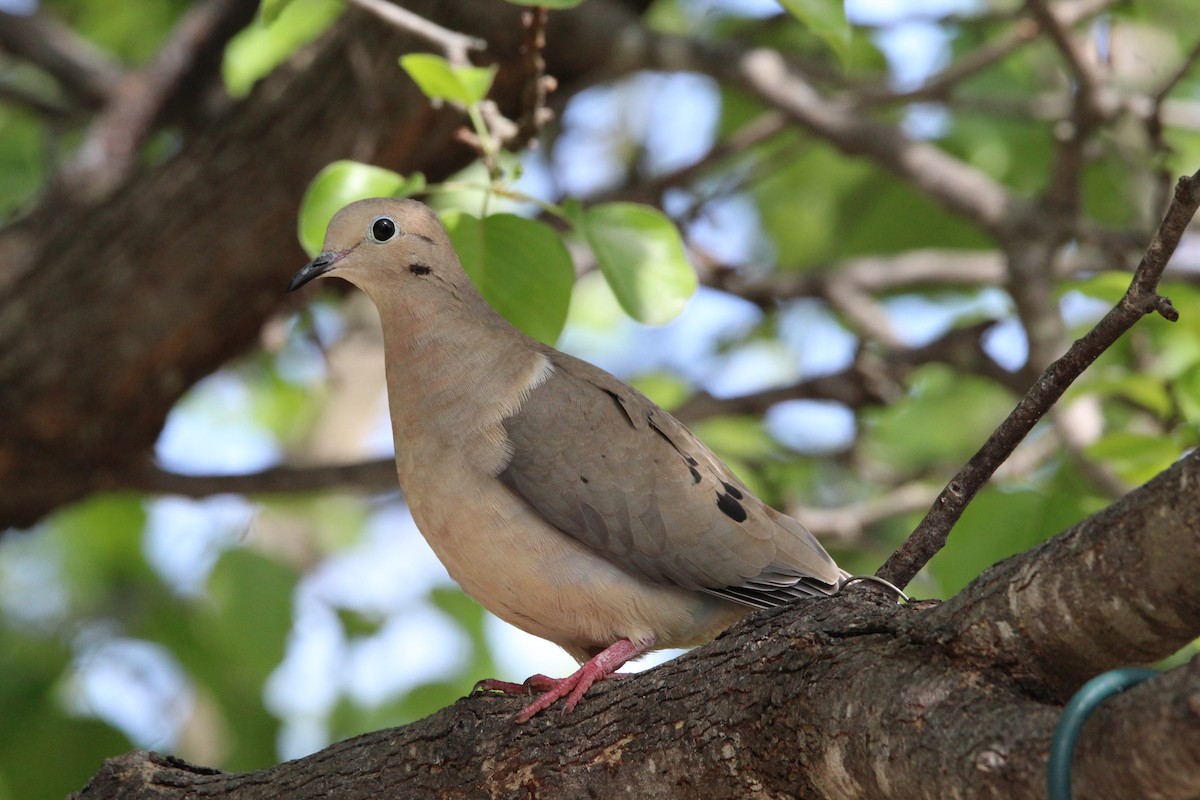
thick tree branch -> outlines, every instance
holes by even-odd
[[[1075,342],[1063,356],[1050,365],[1009,416],[970,461],[948,484],[913,534],[889,559],[876,574],[903,587],[945,543],[951,529],[973,497],[1034,426],[1082,372],[1146,314],[1157,312],[1171,321],[1178,317],[1167,299],[1157,294],[1157,285],[1186,228],[1200,205],[1200,177],[1199,173],[1179,179],[1174,198],[1125,295],[1085,336]]]
[[[1148,484],[1041,546],[989,569],[959,595],[930,612],[927,623],[954,656],[1008,670],[1018,682],[1036,685],[1056,702],[1065,701],[1082,683],[1102,671],[1124,665],[1150,663],[1172,654],[1196,637],[1200,616],[1200,546],[1196,546],[1200,522],[1200,452],[1193,452]]]
[[[136,752],[110,761],[79,798],[271,797],[492,796],[739,798],[752,794],[814,798],[1043,798],[1046,754],[1062,700],[1080,680],[1126,658],[1153,658],[1200,634],[1200,547],[1179,548],[1200,530],[1200,456],[1192,455],[1106,511],[1044,544],[999,564],[945,605],[922,603],[899,606],[868,589],[754,614],[713,643],[641,675],[600,685],[566,718],[552,712],[523,726],[512,722],[521,698],[471,697],[410,726],[359,736],[305,758],[253,773],[227,775]],[[1200,787],[1200,664],[1194,661],[1109,702],[1087,727],[1075,763],[1076,780],[1090,798],[1192,798]],[[1124,619],[1116,626],[1098,627],[1114,598]]]

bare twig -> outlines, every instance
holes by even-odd
[[[810,270],[784,270],[764,276],[746,277],[744,269],[707,262],[699,257],[698,271],[706,284],[743,298],[762,307],[784,300],[806,297],[826,297],[828,283],[834,278],[851,284],[859,291],[884,294],[934,287],[961,287],[1002,286],[1007,279],[1007,264],[999,252],[931,249],[916,249],[889,256],[871,256],[848,259]]]
[[[929,512],[906,542],[890,558],[876,574],[902,587],[944,546],[950,531],[976,493],[1078,376],[1119,338],[1147,313],[1156,312],[1173,321],[1178,315],[1167,299],[1157,294],[1156,288],[1164,270],[1200,203],[1200,173],[1179,179],[1174,197],[1154,238],[1142,259],[1124,296],[1085,336],[1075,342],[1065,354],[1049,366],[1013,411],[972,458],[941,492]]]
[[[95,201],[106,196],[125,180],[134,166],[137,153],[169,105],[176,101],[181,91],[195,76],[200,61],[221,50],[228,39],[252,19],[257,4],[246,0],[207,0],[190,9],[176,26],[168,40],[148,66],[126,76],[105,108],[88,129],[78,150],[56,178],[60,192],[82,202]]]
[[[42,11],[28,16],[0,13],[0,48],[41,68],[54,77],[66,94],[86,109],[97,109],[106,104],[116,91],[125,70],[116,59],[81,37],[69,27]]]
[[[504,142],[505,147],[515,152],[524,149],[536,140],[542,128],[552,117],[552,113],[546,106],[547,93],[556,87],[555,79],[545,74],[545,60],[543,54],[545,43],[545,28],[549,12],[545,7],[536,7],[523,12],[522,21],[525,28],[525,36],[521,51],[525,82],[522,92],[522,110],[515,133]]]
[[[381,0],[347,0],[350,4],[370,13],[399,28],[423,38],[443,51],[449,61],[459,65],[466,65],[470,63],[469,55],[472,51],[479,52],[486,50],[486,42],[478,38],[447,29],[400,6]]]
[[[954,212],[996,236],[1002,235],[1015,210],[1028,204],[990,176],[928,142],[914,140],[896,126],[865,119],[848,104],[826,98],[777,51],[763,48],[747,49],[685,37],[656,34],[644,28],[632,28],[611,68],[616,72],[638,69],[693,70],[707,74],[729,85],[739,86],[846,154],[864,156]]]
[[[705,392],[698,392],[672,413],[682,421],[689,422],[712,416],[734,414],[760,415],[777,403],[793,400],[824,400],[837,402],[854,409],[891,403],[903,392],[903,382],[913,367],[929,363],[941,363],[994,380],[1011,388],[1012,375],[995,363],[983,350],[982,339],[993,323],[986,321],[975,325],[951,330],[923,347],[888,349],[879,356],[862,350],[853,364],[837,372],[805,379],[789,385],[731,397],[717,398]]]
[[[47,120],[54,121],[61,121],[70,119],[73,115],[73,110],[66,108],[51,100],[21,87],[9,84],[0,84],[0,103],[21,107]]]
[[[868,121],[841,105],[823,97],[799,75],[791,72],[779,52],[755,49],[730,63],[726,58],[713,65],[732,78],[806,128],[846,153],[865,156],[960,215],[995,234],[1002,229],[1014,206],[1024,203],[988,175],[927,142],[914,140],[894,126]]]
[[[889,88],[875,87],[860,90],[862,100],[871,103],[893,104],[945,99],[965,80],[985,70],[1039,37],[1042,31],[1037,21],[1027,18],[1023,18],[1016,20],[1008,32],[971,50],[941,71],[930,76],[919,86],[911,90],[896,92]],[[1069,27],[1097,14],[1116,4],[1119,0],[1085,0],[1081,2],[1063,3],[1058,5],[1055,12],[1062,25]]]
[[[914,482],[901,485],[878,496],[836,508],[791,507],[787,511],[819,537],[836,539],[844,545],[860,539],[865,529],[882,521],[926,508],[937,495],[938,489],[936,485]]]
[[[200,498],[227,493],[249,495],[304,492],[336,488],[347,488],[370,492],[398,491],[394,459],[387,459],[333,466],[298,467],[279,466],[252,473],[224,475],[187,475],[170,472],[149,464],[120,475],[118,488],[150,493],[178,495],[191,498]]]

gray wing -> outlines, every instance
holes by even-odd
[[[548,521],[626,571],[651,581],[705,591],[756,607],[776,606],[794,597],[834,593],[844,574],[805,527],[758,500],[689,430],[639,392],[594,366],[547,348],[555,372],[532,392],[516,413],[504,421],[512,457],[497,477]]]

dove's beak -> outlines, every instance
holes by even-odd
[[[339,261],[347,255],[349,251],[338,252],[334,251],[324,251],[303,267],[294,275],[287,287],[288,292],[294,291],[314,279],[331,271]]]

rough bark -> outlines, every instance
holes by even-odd
[[[21,220],[0,232],[0,419],[0,527],[28,525],[55,508],[104,487],[127,485],[129,473],[142,471],[170,407],[191,385],[252,345],[266,320],[284,307],[286,278],[306,259],[295,240],[296,215],[304,188],[319,169],[337,158],[353,158],[440,180],[468,163],[473,154],[452,135],[464,120],[453,109],[433,110],[396,64],[397,54],[429,47],[362,12],[351,11],[321,40],[261,82],[245,101],[217,103],[213,112],[188,116],[179,152],[163,163],[136,172],[114,191],[94,200],[60,182]],[[486,0],[408,3],[412,10],[448,27],[488,39],[487,57],[502,66],[493,95],[503,107],[518,108],[522,89],[519,7]],[[603,55],[641,3],[600,0],[555,17],[545,56],[566,97],[584,74],[604,64]],[[193,101],[218,88],[212,73],[206,86],[193,88]]]
[[[554,710],[521,727],[512,720],[520,699],[468,697],[418,723],[341,742],[306,758],[245,775],[214,772],[143,752],[110,760],[78,798],[273,797],[585,797],[1026,798],[1045,797],[1045,756],[1064,701],[1085,679],[1113,666],[1165,658],[1200,632],[1200,455],[1192,454],[1139,490],[1052,540],[996,565],[949,602],[895,605],[870,588],[756,614],[711,644],[647,673],[598,686],[572,715],[561,719]],[[1084,727],[1074,765],[1077,796],[1092,798],[1194,798],[1200,789],[1200,666],[1200,657],[1107,702]]]

